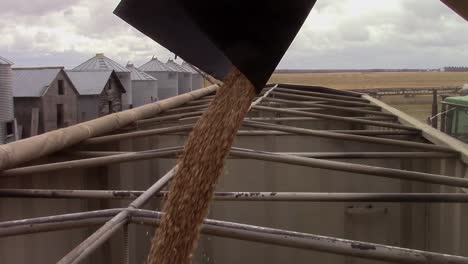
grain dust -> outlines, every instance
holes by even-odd
[[[222,173],[225,160],[233,143],[236,133],[239,128],[244,117],[248,111],[255,94],[255,89],[249,81],[237,70],[233,70],[226,79],[208,109],[200,119],[189,137],[182,155],[178,162],[178,169],[170,187],[170,191],[163,209],[165,213],[152,241],[152,246],[148,258],[148,264],[184,264],[191,263],[192,253],[196,246],[202,221],[206,217],[218,178]]]

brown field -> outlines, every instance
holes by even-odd
[[[270,80],[271,83],[286,83],[310,85],[322,86],[339,89],[368,89],[372,88],[425,87],[458,86],[468,83],[468,73],[426,72],[399,72],[373,73],[366,72],[362,73],[288,73],[274,74]],[[431,116],[431,112],[432,96],[419,96],[412,98],[406,98],[402,96],[383,96],[381,100],[394,107],[413,116],[422,122],[426,122],[427,117]]]
[[[339,89],[354,89],[377,88],[420,87],[455,86],[461,86],[468,82],[468,73],[426,72],[397,72],[375,73],[364,72],[362,73],[288,73],[274,74],[270,80],[271,83],[286,83],[310,85],[322,86]]]

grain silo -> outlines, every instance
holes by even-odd
[[[183,62],[181,66],[192,74],[192,91],[195,90],[199,89],[203,87],[204,87],[204,79],[200,72],[194,69],[194,67],[190,64],[186,62]]]
[[[131,76],[130,72],[127,68],[120,64],[107,57],[102,53],[97,53],[95,56],[81,64],[73,69],[73,71],[105,71],[114,70],[120,80],[126,91],[122,98],[124,109],[129,108],[132,104],[132,87]]]
[[[133,97],[133,106],[136,107],[153,102],[158,100],[158,83],[157,79],[135,67],[132,63],[128,63],[126,67],[131,71],[131,76],[133,92],[132,99]]]
[[[139,67],[140,70],[150,75],[158,80],[158,96],[159,100],[165,99],[171,97],[178,95],[178,75],[177,71],[170,67],[165,64],[156,58],[154,56],[150,61]]]
[[[167,65],[172,68],[176,71],[178,72],[178,86],[179,94],[181,94],[189,92],[192,90],[192,76],[191,72],[182,67],[173,60],[169,59],[166,64]]]
[[[1,57],[0,58],[0,144],[4,144],[7,143],[9,137],[13,138],[14,134],[14,113],[13,104],[12,81],[12,77],[13,75],[11,65],[13,63]]]

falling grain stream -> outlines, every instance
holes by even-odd
[[[202,221],[206,217],[216,184],[223,170],[224,162],[232,146],[236,133],[239,128],[244,117],[248,111],[255,94],[255,89],[245,76],[237,70],[233,70],[224,81],[224,85],[219,89],[215,98],[207,110],[198,122],[189,137],[183,153],[178,162],[178,169],[170,187],[170,193],[165,203],[163,210],[165,214],[159,227],[156,231],[148,258],[148,264],[186,264],[191,263],[192,253],[196,246]]]

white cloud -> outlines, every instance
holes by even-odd
[[[304,26],[279,66],[285,68],[333,68],[438,67],[446,65],[468,65],[468,55],[464,55],[468,47],[468,24],[437,0],[319,0]],[[63,65],[69,67],[74,66],[97,52],[102,52],[123,64],[131,60],[138,65],[149,59],[153,54],[165,59],[172,54],[130,26],[111,13],[120,0],[2,0],[2,7],[0,11],[0,55],[15,61],[17,65]]]
[[[279,67],[288,68],[384,68],[418,67],[431,68],[447,65],[468,65],[468,55],[463,55],[468,47],[468,24],[438,0],[328,0],[319,0],[307,20],[288,52],[281,62]]]

